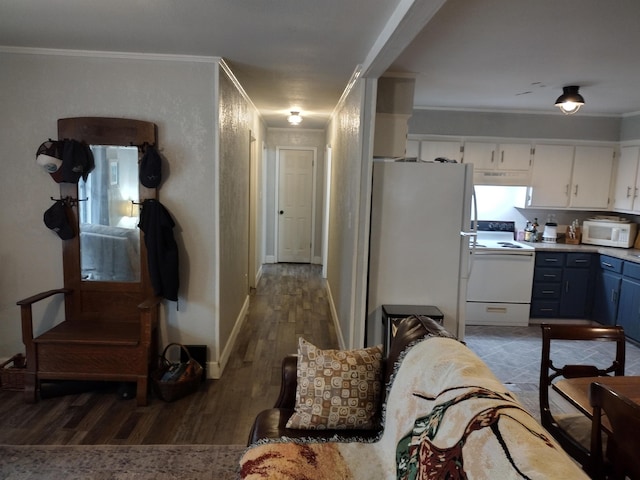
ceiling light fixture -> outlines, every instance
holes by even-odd
[[[302,118],[299,111],[292,111],[289,113],[291,113],[288,117],[288,122],[292,125],[298,125],[302,122]]]
[[[583,97],[578,92],[580,86],[565,86],[563,89],[563,93],[556,101],[555,106],[559,107],[564,114],[570,115],[576,113],[581,107],[585,102]]]

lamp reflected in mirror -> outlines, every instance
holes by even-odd
[[[140,282],[140,233],[137,227],[139,219],[138,147],[91,145],[96,167],[89,175],[86,182],[80,181],[78,187],[79,197],[88,200],[78,203],[79,215],[81,277],[83,281]]]

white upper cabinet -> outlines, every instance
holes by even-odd
[[[506,143],[502,144],[481,142],[465,142],[464,147],[464,163],[473,163],[475,170],[503,170],[528,171],[531,164],[531,144],[527,143]]]
[[[640,209],[640,201],[637,200],[640,186],[640,177],[638,169],[640,154],[640,146],[626,146],[621,148],[620,155],[618,160],[615,185],[614,194],[614,202],[613,209],[616,211],[637,213]]]
[[[599,210],[607,210],[609,206],[610,189],[615,148],[606,146],[536,145],[535,149],[528,200],[528,206],[534,207],[588,209]]]
[[[605,210],[609,208],[610,194],[615,148],[606,146],[575,146],[574,166],[572,178],[570,207],[589,209],[598,209]]]
[[[574,147],[565,145],[536,145],[535,150],[531,175],[531,182],[527,205],[531,207],[567,207],[569,203],[569,193],[574,153]]]
[[[474,185],[528,185],[531,162],[531,143],[498,143],[474,141],[464,143],[463,163],[470,163],[474,165]]]

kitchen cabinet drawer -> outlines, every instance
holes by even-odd
[[[609,271],[617,273],[621,273],[624,262],[623,260],[616,258],[604,255],[600,255],[599,263],[602,270]]]
[[[562,284],[558,282],[556,283],[540,283],[536,282],[533,287],[532,294],[533,299],[559,299],[561,294],[561,290]]]
[[[592,254],[588,253],[568,253],[566,256],[566,267],[581,268],[589,268],[591,265]]]
[[[625,277],[629,277],[635,279],[640,279],[640,264],[639,264],[632,262],[624,262],[623,273]]]
[[[537,300],[533,300],[531,304],[531,309],[530,313],[532,317],[557,317],[559,309],[559,302],[541,301]]]
[[[534,284],[541,282],[560,282],[562,279],[562,268],[544,268],[536,267],[534,273]]]
[[[536,258],[535,263],[536,267],[541,266],[550,266],[563,267],[564,265],[565,253],[547,252],[536,252]]]

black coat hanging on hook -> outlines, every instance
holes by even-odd
[[[139,228],[144,232],[144,240],[147,251],[149,275],[155,294],[173,301],[178,301],[179,276],[177,244],[173,235],[174,222],[166,208],[158,200],[148,199],[143,202],[140,217]]]

